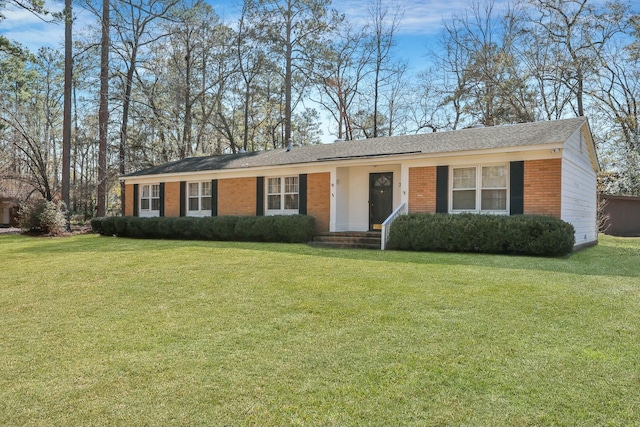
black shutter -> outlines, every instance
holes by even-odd
[[[159,199],[160,205],[159,210],[159,214],[160,218],[165,216],[165,183],[163,182],[159,184]]]
[[[180,211],[179,215],[183,218],[186,214],[186,182],[181,180],[180,185]]]
[[[307,174],[300,174],[299,177],[299,215],[307,215]]]
[[[448,213],[448,188],[449,166],[437,166],[436,185],[436,213]]]
[[[264,216],[264,177],[257,177],[256,182],[256,216]]]
[[[134,184],[133,187],[133,216],[135,217],[139,216],[139,184]]]
[[[520,215],[524,213],[524,161],[515,161],[510,163],[510,215]]]
[[[214,178],[211,182],[211,216],[218,216],[218,180]]]

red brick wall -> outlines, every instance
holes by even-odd
[[[562,163],[562,159],[546,159],[544,160],[525,161],[524,168],[524,214],[548,215],[561,218],[561,185]]]
[[[409,212],[424,213],[435,213],[436,209],[436,172],[437,168],[434,166],[432,167],[419,167],[409,168],[409,204],[408,208]]]
[[[307,214],[316,218],[316,232],[322,232],[329,231],[330,213],[330,197],[331,192],[330,183],[330,173],[316,173],[307,175]]]
[[[179,216],[180,212],[180,182],[170,182],[165,184],[165,216]],[[133,216],[134,196],[133,184],[125,184],[125,204],[123,214],[125,216]],[[138,197],[140,197],[139,193]]]
[[[176,217],[180,215],[180,182],[170,182],[165,184],[165,210],[164,214],[168,217]]]
[[[134,196],[133,184],[125,184],[125,205],[123,208],[123,216],[132,216],[134,212],[133,211],[134,202],[133,201],[134,199],[133,194]]]
[[[256,214],[256,177],[251,178],[243,178],[221,179],[218,182],[218,215],[222,216],[226,215],[253,216]]]

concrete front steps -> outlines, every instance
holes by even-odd
[[[327,232],[314,237],[313,241],[309,242],[309,245],[316,247],[337,248],[366,249],[381,249],[381,233],[374,231],[372,232]]]

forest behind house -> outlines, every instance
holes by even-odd
[[[17,41],[0,36],[0,196],[11,188],[27,188],[22,197],[67,200],[70,212],[79,222],[97,216],[120,214],[123,192],[118,177],[141,168],[186,157],[285,148],[290,141],[300,145],[320,144],[322,131],[342,140],[453,130],[475,125],[494,126],[587,115],[596,141],[601,169],[600,192],[640,196],[640,15],[631,3],[618,0],[605,3],[593,0],[515,0],[506,9],[489,0],[469,0],[468,8],[443,21],[439,41],[414,54],[428,57],[428,68],[413,71],[397,54],[399,29],[410,10],[397,10],[378,0],[370,0],[365,21],[351,22],[327,0],[246,0],[238,5],[238,15],[225,22],[210,4],[196,0],[113,0],[68,2],[64,12],[58,16],[46,12],[42,1],[0,0],[0,27],[3,9],[10,5],[27,8],[47,20],[64,21],[68,29],[67,46],[30,51]],[[74,28],[72,15],[79,8],[91,11],[95,19],[93,28]]]

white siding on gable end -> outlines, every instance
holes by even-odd
[[[589,129],[586,124],[580,128],[563,144],[561,200],[561,218],[565,221],[571,223],[575,229],[575,246],[587,244],[597,241],[597,173],[594,169],[592,156],[596,154],[592,150],[592,143],[584,133],[582,129]]]

